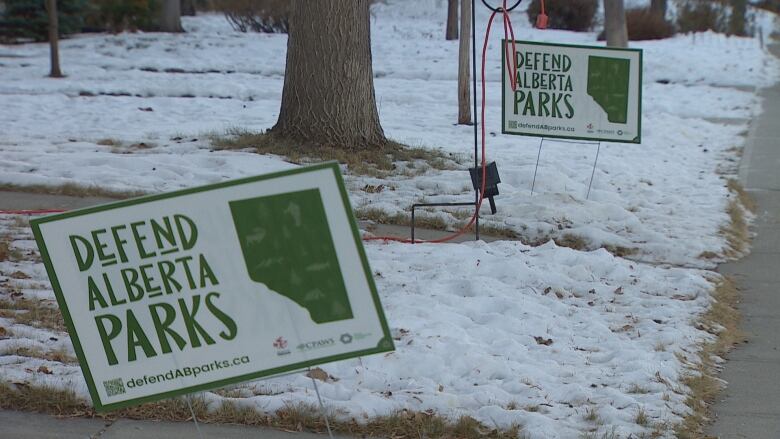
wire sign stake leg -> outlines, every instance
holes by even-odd
[[[191,403],[191,397],[188,393],[185,398],[187,404],[191,414],[193,420],[200,439],[205,439],[205,437],[199,426],[199,424]]]
[[[310,372],[309,375],[312,381],[318,401],[318,402],[322,417],[324,418],[329,437],[331,439],[333,439],[333,435],[325,409],[324,405],[322,401],[316,380]],[[308,371],[311,372],[311,368],[308,368]]]
[[[598,159],[600,150],[600,143],[602,142],[599,142],[597,147],[597,151],[593,166],[592,173],[589,184],[586,196],[586,201],[589,197],[589,193],[590,194],[593,181],[597,164]]]
[[[537,174],[540,158],[541,153],[543,144],[545,139],[543,137],[540,142],[534,173],[531,190],[531,196],[533,196]]]

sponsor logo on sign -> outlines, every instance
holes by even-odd
[[[274,340],[273,345],[277,350],[277,355],[282,356],[282,355],[286,355],[291,353],[289,349],[287,349],[288,344],[287,340],[280,336]]]
[[[332,338],[326,338],[328,339],[323,339],[301,343],[295,348],[300,351],[308,351],[323,348],[331,347],[335,345],[335,340]]]

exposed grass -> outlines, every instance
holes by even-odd
[[[0,382],[0,408],[48,413],[59,416],[84,416],[108,419],[124,418],[169,421],[187,421],[192,418],[185,399],[169,399],[102,414],[98,414],[72,391],[31,385],[11,385]],[[362,437],[423,438],[438,439],[514,439],[522,437],[520,426],[514,426],[506,430],[490,428],[466,415],[453,422],[431,413],[400,411],[392,415],[373,418],[363,425],[354,421],[342,421],[331,418],[331,426],[335,432]],[[196,395],[190,399],[194,411],[199,421],[205,423],[237,424],[272,427],[289,431],[312,431],[320,433],[325,432],[325,424],[317,406],[304,404],[286,406],[272,414],[258,412],[254,407],[240,406],[230,401],[225,401],[210,410],[203,398]]]
[[[441,170],[459,169],[461,158],[456,155],[446,153],[440,150],[417,147],[410,147],[390,140],[383,148],[357,149],[347,149],[313,143],[303,143],[268,133],[262,133],[233,128],[220,135],[212,134],[207,136],[216,150],[242,150],[249,149],[259,154],[272,154],[282,156],[292,163],[301,164],[335,160],[346,165],[351,173],[379,177],[394,175],[418,175],[425,172],[428,167]],[[406,162],[407,166],[397,167],[395,162]]]
[[[586,410],[584,417],[583,417],[585,421],[593,423],[599,423],[600,419],[598,413],[598,411],[596,407],[591,407]]]
[[[617,246],[609,244],[604,244],[603,248],[612,254],[619,257],[627,257],[636,254],[639,250],[636,248],[632,248],[620,246]]]
[[[646,394],[651,392],[647,389],[635,383],[634,383],[628,388],[627,392],[630,394]]]
[[[596,432],[587,432],[582,434],[581,437],[583,439],[620,439],[620,436],[615,427],[613,427],[608,430],[601,432],[602,433]]]
[[[121,146],[122,142],[117,139],[111,138],[105,138],[97,141],[96,144],[103,146]]]
[[[745,340],[745,334],[739,329],[740,315],[736,308],[739,298],[739,292],[731,279],[723,278],[716,286],[713,294],[714,302],[708,311],[698,322],[700,327],[712,333],[716,338],[713,342],[704,345],[699,353],[700,363],[683,379],[683,383],[689,387],[690,393],[686,401],[691,410],[682,423],[675,428],[676,435],[680,439],[706,439],[703,429],[710,417],[710,405],[722,388],[721,382],[715,377],[717,366],[714,361],[714,357],[722,357],[737,344]]]
[[[50,306],[39,300],[22,298],[13,300],[0,300],[0,311],[17,311],[10,315],[17,323],[35,327],[48,329],[62,332],[66,331],[66,327],[59,309],[54,306]]]
[[[585,250],[587,247],[587,241],[580,236],[568,233],[566,233],[559,237],[554,238],[555,244],[562,247],[566,247],[577,250]]]
[[[727,188],[732,192],[736,194],[740,202],[745,208],[751,212],[755,213],[757,209],[757,205],[755,201],[751,195],[747,192],[738,180],[732,178],[727,181]]]
[[[87,415],[92,414],[92,410],[86,407],[85,403],[71,391],[66,391],[46,386],[18,385],[14,386],[0,382],[0,408],[4,409],[28,411],[42,412],[60,416]]]
[[[730,179],[727,183],[727,188],[736,196],[729,203],[727,207],[727,213],[730,218],[730,222],[728,226],[721,228],[720,233],[726,237],[729,248],[725,252],[725,256],[731,258],[737,258],[744,254],[749,247],[751,242],[751,237],[748,223],[745,217],[745,211],[755,212],[757,206],[754,200],[744,189],[738,181],[734,179]]]
[[[42,359],[50,361],[54,361],[66,364],[77,364],[77,359],[64,350],[61,349],[53,351],[43,351],[42,349],[35,347],[28,347],[20,346],[10,348],[4,351],[2,355],[14,355],[26,357]]]
[[[649,420],[647,414],[644,409],[640,407],[637,412],[636,417],[635,415],[634,422],[638,425],[643,426],[647,426],[649,422]]]
[[[7,191],[23,192],[80,197],[101,197],[118,199],[122,199],[145,195],[147,192],[139,191],[125,191],[108,189],[93,185],[89,186],[85,186],[68,183],[58,186],[36,185],[21,185],[6,183],[0,183],[0,190]]]
[[[355,210],[355,216],[360,220],[369,220],[376,223],[403,226],[411,226],[411,216],[403,213],[390,214],[381,209],[370,207],[360,207]],[[467,215],[460,224],[452,224],[439,217],[428,215],[423,215],[417,214],[415,218],[415,227],[432,230],[445,231],[455,229],[459,229],[469,222],[472,214]],[[480,234],[494,238],[515,239],[519,239],[519,235],[511,229],[504,227],[500,227],[489,223],[479,222]],[[462,215],[454,215],[456,218]],[[444,211],[451,214],[454,212]],[[469,230],[474,230],[472,226]]]
[[[369,220],[381,224],[387,224],[405,226],[411,226],[411,219],[410,215],[400,213],[390,214],[383,210],[371,207],[364,207],[355,209],[355,216],[361,220]],[[416,227],[443,231],[447,229],[448,225],[446,221],[438,217],[423,215],[424,216],[416,215],[415,222]]]
[[[9,260],[11,255],[10,237],[6,235],[2,235],[4,236],[0,236],[0,262]]]

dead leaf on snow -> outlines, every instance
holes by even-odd
[[[329,382],[338,381],[338,379],[329,374],[319,367],[315,367],[307,372],[306,376],[310,378],[316,379],[325,382]]]
[[[538,344],[542,345],[549,346],[553,344],[553,340],[549,338],[546,338],[538,336],[534,336],[534,338],[537,343]]]

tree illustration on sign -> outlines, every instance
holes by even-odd
[[[626,59],[595,56],[589,56],[588,63],[588,75],[587,92],[602,108],[607,114],[608,122],[626,124],[628,119],[628,103],[630,60]]]
[[[265,284],[270,290],[289,298],[307,310],[315,323],[324,323],[354,318],[337,257],[319,189],[301,191],[234,201],[229,203],[249,276],[253,281]]]

